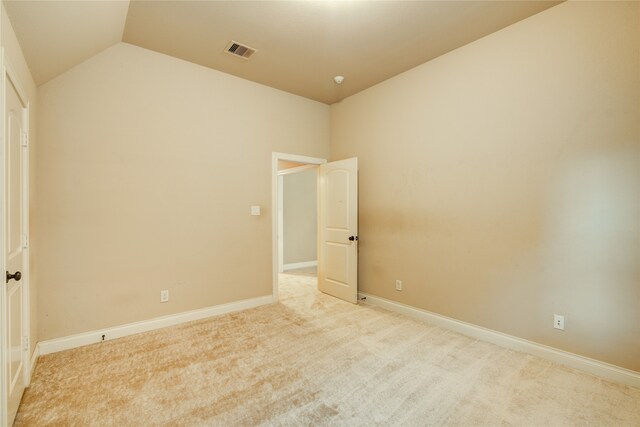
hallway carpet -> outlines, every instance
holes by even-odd
[[[72,425],[116,426],[177,425],[251,426],[258,425],[427,426],[640,426],[640,389],[615,384],[526,354],[519,353],[366,305],[355,306],[316,292],[313,277],[284,274],[280,303],[40,357],[31,385],[24,396],[16,421],[17,426]]]

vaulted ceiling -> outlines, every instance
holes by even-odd
[[[555,5],[556,1],[137,1],[5,1],[5,6],[36,83],[40,85],[114,44],[121,41],[169,55],[328,104],[338,101],[400,73]],[[258,49],[249,61],[224,52],[231,39]],[[332,79],[337,75],[346,76],[342,85],[336,85]]]

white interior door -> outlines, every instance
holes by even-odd
[[[352,303],[357,303],[358,255],[358,194],[357,157],[339,161],[326,163],[320,166],[319,183],[319,223],[318,286],[320,291]]]
[[[6,270],[5,277],[5,288],[3,328],[4,350],[4,389],[7,407],[7,425],[12,425],[26,384],[25,372],[26,366],[26,351],[24,338],[26,335],[23,310],[24,256],[26,245],[25,206],[25,188],[26,150],[25,107],[10,79],[5,78],[5,116],[4,189],[4,236],[5,245],[4,249]]]

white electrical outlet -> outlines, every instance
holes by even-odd
[[[402,281],[400,280],[396,280],[395,285],[396,290],[398,291],[402,291]]]
[[[554,314],[554,328],[561,330],[564,330],[564,322],[565,320],[563,315]]]
[[[168,302],[169,300],[169,290],[162,290],[160,293],[160,302],[163,303]]]

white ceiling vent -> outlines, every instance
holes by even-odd
[[[253,54],[258,51],[255,49],[232,40],[227,46],[225,50],[226,52],[235,56],[238,56],[245,59],[250,59]]]

